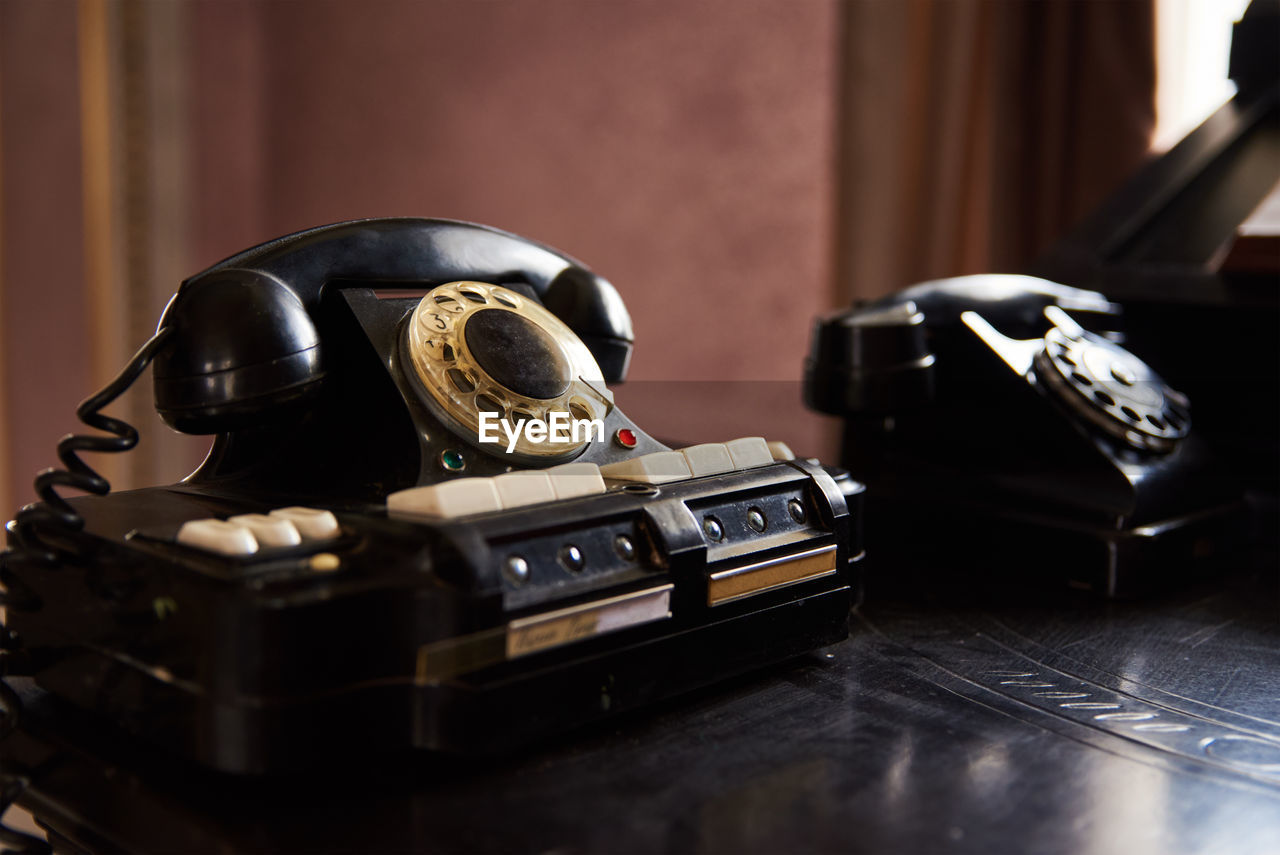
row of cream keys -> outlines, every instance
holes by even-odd
[[[795,458],[784,442],[767,442],[761,437],[746,437],[727,442],[701,444],[674,451],[655,452],[600,467],[593,463],[569,463],[543,470],[518,470],[496,476],[460,478],[392,493],[387,497],[387,512],[390,517],[414,520],[447,519],[605,492],[604,479],[634,483],[657,484],[748,469]],[[267,514],[245,514],[224,520],[213,518],[184,522],[177,535],[177,543],[203,551],[231,556],[251,556],[263,548],[277,548],[319,543],[337,538],[342,531],[334,515],[326,510],[303,507],[273,509]]]
[[[178,543],[200,550],[230,556],[247,556],[256,554],[262,548],[285,548],[334,540],[341,535],[341,528],[334,514],[327,510],[296,506],[272,510],[267,514],[247,514],[235,516],[225,520],[214,518],[191,520],[182,525],[176,537]]]
[[[606,492],[604,480],[649,484],[660,484],[758,467],[795,458],[790,449],[781,442],[766,442],[762,437],[746,437],[723,443],[707,443],[672,451],[656,452],[601,466],[591,463],[570,463],[541,470],[517,470],[497,476],[462,478],[392,493],[387,498],[387,514],[395,519],[441,519],[522,507],[557,500]]]

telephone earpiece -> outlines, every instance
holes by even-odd
[[[543,305],[573,330],[591,352],[607,382],[619,382],[625,378],[628,369],[633,340],[633,334],[630,317],[618,293],[607,281],[585,268],[575,265],[565,269],[556,276],[540,296]]]
[[[375,287],[432,287],[453,281],[470,280],[526,287],[586,345],[607,383],[624,380],[634,337],[628,312],[613,286],[569,257],[541,245],[495,229],[456,221],[402,218],[352,221],[312,229],[277,239],[231,257],[184,282],[160,320],[177,332],[155,361],[156,408],[168,424],[187,433],[216,433],[271,420],[307,399],[321,383],[325,360],[314,320],[326,287],[339,282]]]
[[[290,404],[305,402],[322,378],[320,340],[315,325],[295,292],[271,275],[233,267],[189,282],[167,307],[158,327],[173,327],[172,344],[160,352],[153,363],[156,409],[168,425],[187,434],[222,432],[263,420],[271,412],[287,412]]]

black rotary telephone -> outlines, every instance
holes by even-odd
[[[660,448],[615,408],[605,383],[624,380],[632,346],[631,320],[614,287],[570,258],[510,234],[471,224],[393,218],[340,224],[294,234],[241,253],[184,282],[159,322],[172,332],[172,343],[156,354],[154,369],[156,406],[164,421],[182,432],[219,435],[210,457],[190,481],[277,483],[286,491],[333,496],[338,501],[380,500],[390,491],[455,476],[500,473],[510,468],[571,459],[602,463]],[[481,444],[478,429],[482,411],[512,422],[545,421],[555,412],[602,421],[611,436],[625,430],[635,443],[519,443],[510,452],[504,442]]]
[[[931,281],[823,319],[816,326],[805,376],[806,402],[816,410],[844,417],[842,463],[867,481],[873,492],[871,548],[881,557],[960,585],[1050,583],[1117,597],[1141,594],[1207,570],[1242,537],[1245,516],[1239,487],[1224,474],[1192,430],[1192,403],[1125,346],[1119,309],[1100,294],[1022,275],[982,275]]]
[[[494,229],[445,220],[389,219],[346,222],[289,235],[238,254],[183,282],[149,341],[115,382],[80,406],[81,419],[109,435],[68,436],[58,447],[64,467],[37,476],[38,502],[11,521],[3,571],[12,634],[40,686],[184,757],[228,771],[267,772],[313,764],[335,754],[421,747],[461,751],[494,750],[679,692],[837,640],[846,634],[859,547],[861,485],[755,436],[673,450],[645,434],[618,409],[607,383],[623,380],[632,346],[630,317],[610,283],[552,249]],[[153,362],[157,410],[178,431],[217,435],[207,461],[179,484],[114,494],[78,453],[132,448],[137,431],[101,411]],[[68,500],[57,493],[67,485],[94,494]]]

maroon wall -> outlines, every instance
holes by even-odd
[[[822,434],[816,419],[802,415],[797,386],[810,320],[833,300],[829,274],[838,6],[833,2],[648,2],[572,0],[382,3],[366,8],[339,1],[307,3],[305,16],[295,4],[198,3],[193,9],[196,260],[202,266],[266,237],[344,218],[397,215],[443,216],[487,223],[544,241],[586,261],[617,284],[633,313],[637,342],[630,383],[618,395],[641,423],[667,435],[703,440],[758,431],[811,449]],[[768,381],[736,384],[713,411],[703,404],[709,387],[680,388],[666,380]]]
[[[796,373],[803,333],[827,293],[836,7],[833,2],[596,2],[573,0],[528,2],[377,3],[368,14],[343,1],[307,3],[305,17],[296,4],[197,4],[194,135],[201,264],[263,237],[348,217],[388,215],[446,216],[485,222],[534,237],[577,255],[612,278],[630,300],[637,324],[636,378],[792,378]]]

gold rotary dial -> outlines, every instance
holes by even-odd
[[[603,420],[613,405],[599,368],[589,350],[563,322],[542,305],[500,285],[472,281],[457,281],[438,286],[423,297],[409,320],[408,351],[414,370],[433,401],[482,447],[500,455],[507,450],[512,433],[516,434],[511,451],[517,455],[551,460],[570,457],[580,452],[595,435],[588,431],[551,431],[554,424]],[[495,414],[485,417],[486,434],[501,440],[492,444],[482,441],[482,414]],[[528,432],[524,427],[536,422],[545,427]]]

